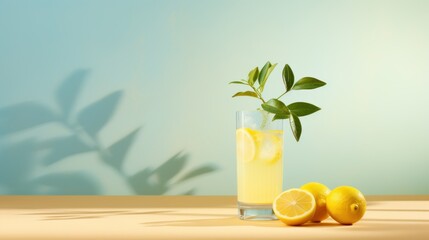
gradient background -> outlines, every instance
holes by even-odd
[[[246,98],[231,99],[231,95],[244,88],[226,84],[230,81],[245,78],[249,70],[268,61],[279,63],[268,82],[265,96],[278,96],[282,90],[281,69],[286,62],[293,68],[296,78],[312,75],[329,83],[322,89],[292,93],[285,98],[285,102],[308,101],[321,107],[322,111],[302,119],[303,131],[300,143],[295,143],[287,126],[285,141],[285,188],[296,187],[309,181],[320,181],[332,188],[339,185],[354,185],[365,194],[429,194],[429,94],[429,27],[429,1],[343,1],[236,1],[96,1],[24,1],[0,0],[0,194],[183,194],[216,195],[235,194],[235,110],[256,109],[259,104],[256,99]],[[119,155],[110,154],[108,146],[119,141]],[[81,114],[85,120],[87,128],[77,125]],[[91,140],[81,134],[86,130],[93,132]],[[64,121],[72,124],[76,128],[65,128]],[[68,111],[67,120],[60,114]]]

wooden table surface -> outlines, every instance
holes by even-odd
[[[243,221],[238,219],[235,201],[235,197],[227,196],[159,196],[155,197],[147,196],[0,196],[0,240],[27,239],[183,239],[410,239],[429,239],[429,196],[412,196],[396,197],[392,196],[378,197],[367,197],[368,203],[368,209],[362,220],[351,226],[339,225],[330,218],[319,224],[308,224],[298,227],[289,227],[278,221]]]

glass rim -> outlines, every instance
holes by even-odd
[[[265,112],[271,114],[273,114],[267,111],[262,109],[263,110],[237,110],[236,113],[252,113],[261,112]]]

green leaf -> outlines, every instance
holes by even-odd
[[[280,119],[288,119],[290,117],[290,113],[287,114],[283,113],[281,114],[275,114],[272,120],[272,121]]]
[[[260,85],[262,84],[263,80],[267,74],[268,69],[271,65],[272,64],[268,61],[263,67],[260,72],[260,73],[258,77],[258,81]]]
[[[260,85],[259,88],[261,92],[262,92],[269,76],[276,66],[277,64],[272,65],[269,61],[264,65],[263,69],[262,69],[258,79]]]
[[[294,83],[294,75],[292,70],[288,64],[287,63],[283,69],[282,76],[283,76],[283,80],[286,90],[286,92],[290,90],[292,87]]]
[[[248,80],[248,84],[251,86],[253,86],[256,80],[257,80],[259,75],[259,70],[257,66],[256,68],[255,68],[249,72],[248,77],[249,77]]]
[[[322,81],[312,77],[303,77],[305,78],[301,78],[292,88],[294,90],[313,89],[321,87],[325,85],[326,85],[326,83]]]
[[[228,84],[239,84],[248,85],[248,83],[247,82],[239,81],[233,81]]]
[[[245,91],[247,92],[239,92],[233,95],[232,97],[242,96],[246,96],[258,98],[258,96],[255,92],[249,91]]]
[[[290,116],[289,120],[292,131],[295,138],[298,143],[299,140],[302,132],[302,128],[301,123],[298,117],[293,113],[291,113]]]
[[[296,102],[287,106],[289,110],[299,117],[304,116],[311,114],[320,110],[320,108],[312,104],[304,102]]]
[[[281,101],[277,99],[273,98],[266,102],[261,105],[264,110],[271,113],[278,114],[288,114],[289,112],[285,104]]]

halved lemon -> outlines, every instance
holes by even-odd
[[[236,148],[237,160],[240,162],[249,162],[254,160],[256,153],[256,147],[254,135],[253,130],[252,130],[248,128],[240,128],[236,130]]]
[[[300,225],[305,223],[312,219],[315,213],[316,209],[316,202],[314,197],[311,193],[306,190],[293,188],[284,192],[277,196],[273,203],[273,210],[276,216],[283,222],[288,225]]]

